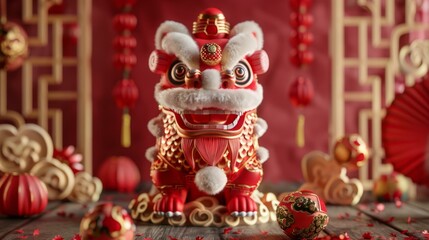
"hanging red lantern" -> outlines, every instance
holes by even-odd
[[[135,80],[129,79],[122,79],[122,80],[118,82],[114,88],[113,93],[113,95],[115,99],[116,105],[120,108],[130,108],[134,106],[139,94],[137,86],[134,81]]]
[[[115,15],[115,16],[113,20],[113,24],[116,31],[121,32],[125,30],[131,31],[134,30],[137,24],[137,18],[134,14],[126,13],[122,13]]]
[[[137,186],[140,181],[140,173],[136,165],[130,158],[123,156],[113,156],[106,159],[101,166],[98,172],[98,178],[102,181],[104,189],[109,190],[115,190],[121,192],[133,192]]]
[[[299,108],[304,107],[310,104],[313,98],[314,94],[314,90],[312,82],[309,78],[302,77],[298,77],[291,85],[289,89],[289,97],[291,102],[294,106]],[[305,143],[304,134],[305,116],[300,112],[298,119],[296,137],[296,142],[299,147],[303,147]]]
[[[116,51],[113,57],[113,63],[116,68],[122,71],[122,78],[115,86],[113,90],[113,94],[117,106],[122,109],[122,121],[121,142],[122,146],[127,147],[131,146],[131,118],[128,110],[133,107],[138,97],[138,89],[134,81],[130,77],[131,71],[137,63],[137,58],[133,51],[136,47],[137,41],[135,37],[130,32],[135,29],[137,25],[137,18],[135,14],[130,13],[137,0],[115,0],[114,2],[116,7],[122,10],[122,12],[115,15],[113,21],[113,26],[119,34],[113,39],[113,46]]]
[[[117,83],[113,90],[113,95],[117,106],[123,110],[122,119],[122,136],[121,141],[123,146],[128,147],[132,143],[130,142],[131,134],[130,130],[131,118],[129,112],[130,108],[134,107],[135,103],[138,98],[138,89],[135,83],[132,79],[123,79]]]
[[[38,178],[27,173],[18,174],[14,173],[5,173],[0,180],[0,213],[10,216],[31,216],[43,212],[47,206],[48,200],[48,191],[46,185]]]

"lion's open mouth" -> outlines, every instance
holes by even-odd
[[[226,130],[230,130],[235,128],[239,122],[241,115],[242,117],[242,112],[234,112],[217,110],[211,109],[206,110],[194,111],[186,111],[180,114],[180,116],[185,126],[191,129],[213,129]]]

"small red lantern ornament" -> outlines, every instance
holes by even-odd
[[[112,156],[105,160],[99,170],[98,175],[103,184],[103,188],[107,190],[115,190],[121,192],[133,192],[140,181],[140,173],[136,165],[130,158],[123,156]]]
[[[15,174],[17,173],[5,173],[0,180],[0,213],[10,216],[16,216],[23,217],[35,215],[43,212],[47,206],[48,200],[48,190],[44,183],[38,178],[27,173]]]
[[[81,221],[80,228],[80,234],[83,240],[133,240],[134,238],[136,228],[130,216],[126,210],[120,206],[114,204],[110,202],[99,204],[85,214]]]
[[[131,117],[128,110],[133,107],[138,97],[138,89],[134,81],[130,77],[131,71],[136,64],[137,58],[134,52],[133,52],[137,44],[136,38],[130,33],[137,27],[137,16],[131,12],[136,0],[115,0],[114,3],[117,8],[121,10],[121,12],[115,15],[112,22],[114,29],[118,32],[118,36],[115,37],[113,41],[113,46],[116,51],[113,57],[113,63],[116,68],[122,71],[122,79],[115,86],[113,90],[113,94],[117,106],[122,109],[122,127],[121,142],[122,146],[127,147],[131,146]]]
[[[314,90],[313,85],[309,78],[302,77],[298,77],[292,84],[289,89],[289,97],[291,102],[293,106],[301,108],[306,106],[310,104],[313,98],[314,94]],[[302,147],[305,145],[304,129],[305,123],[305,119],[304,115],[300,112],[298,119],[296,134],[296,140],[297,146]]]
[[[285,196],[281,201],[276,211],[277,222],[286,235],[293,239],[312,239],[318,236],[319,233],[327,226],[329,219],[325,204],[317,195],[310,191],[302,190],[304,191],[299,191],[293,192]]]

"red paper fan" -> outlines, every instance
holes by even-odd
[[[411,178],[415,183],[429,185],[429,92],[429,81],[421,81],[411,87],[407,87],[403,93],[397,95],[392,103],[386,110],[386,116],[383,121],[382,137],[383,145],[385,152],[385,161],[392,164],[395,171],[399,172]]]

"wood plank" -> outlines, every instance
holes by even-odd
[[[404,234],[409,236],[413,236],[419,239],[426,239],[429,235],[425,238],[424,231],[429,231],[429,212],[421,208],[412,205],[407,203],[403,203],[402,206],[398,207],[393,203],[384,203],[379,206],[384,206],[384,210],[379,208],[379,211],[374,210],[376,205],[375,202],[367,205],[362,205],[360,208],[363,212],[372,218],[389,226]]]
[[[40,218],[44,215],[56,208],[60,205],[60,202],[49,202],[48,205],[43,213],[36,216],[29,217],[25,218],[13,217],[9,217],[4,215],[0,215],[0,239],[1,239],[10,233],[12,233],[17,230],[30,223]]]
[[[270,223],[262,224],[258,224],[251,226],[239,226],[231,228],[225,227],[221,228],[211,227],[192,227],[188,226],[182,227],[176,227],[164,225],[138,225],[136,233],[143,238],[162,239],[190,239],[194,240],[198,237],[203,237],[204,240],[231,239],[240,239],[259,240],[262,238],[265,240],[283,240],[288,238],[286,236],[275,221]]]
[[[87,209],[92,206],[88,205],[85,209],[82,204],[70,203],[64,203],[53,210],[48,212],[39,218],[32,221],[28,222],[23,226],[19,227],[24,231],[24,235],[31,239],[32,239],[32,234],[34,230],[39,229],[40,233],[37,239],[52,239],[54,236],[59,235],[63,236],[66,239],[71,239],[75,233],[79,233],[79,227],[81,219],[86,212],[86,208]],[[2,238],[8,240],[16,239],[20,235],[14,232],[13,232]]]
[[[361,213],[359,210],[349,206],[341,206],[327,205],[328,214],[330,217],[329,223],[325,231],[329,235],[334,236],[338,236],[341,234],[347,233],[351,239],[363,239],[363,235],[366,233],[371,233],[372,236],[377,237],[384,237],[388,238],[391,234],[402,235],[398,231],[388,226],[383,223],[373,219],[366,215]]]

